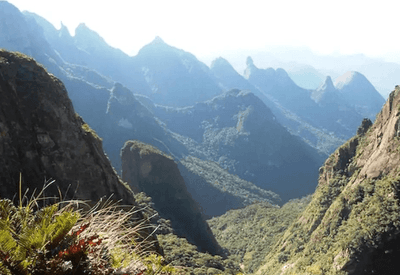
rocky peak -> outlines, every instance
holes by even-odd
[[[221,89],[207,66],[201,62],[192,54],[164,43],[157,37],[153,42],[142,47],[136,56],[132,59],[135,69],[143,76],[146,94],[157,104],[172,106],[190,106],[196,102],[208,99],[220,93]]]
[[[256,66],[254,64],[253,59],[249,56],[248,58],[247,56],[246,62],[246,66],[247,66],[244,72],[244,76],[246,79],[250,79],[249,78],[254,71],[257,70]]]
[[[338,93],[334,85],[330,76],[327,76],[325,80],[316,90],[312,91],[311,97],[316,103],[320,103],[321,105],[326,104],[330,104],[330,105],[339,103],[340,101],[338,97]]]
[[[171,220],[172,226],[178,234],[187,238],[189,242],[193,243],[202,251],[206,251],[212,254],[218,253],[220,248],[211,232],[210,228],[202,216],[198,206],[188,191],[177,165],[172,158],[151,145],[143,143],[139,141],[127,141],[121,150],[122,168],[122,176],[136,192],[144,192],[151,197],[154,203],[154,208],[164,217]]]
[[[364,118],[360,126],[357,130],[357,135],[360,135],[361,136],[365,134],[372,125],[372,121],[370,119],[366,118]]]
[[[19,9],[13,5],[6,1],[0,1],[0,10],[3,15],[7,16],[12,15],[16,15],[20,13]]]
[[[155,39],[150,43],[154,45],[166,44],[160,36],[156,36]]]
[[[120,104],[125,105],[132,105],[136,100],[133,94],[130,90],[119,83],[115,83],[114,87],[111,90],[111,95],[109,96],[116,98],[119,102]]]
[[[229,62],[225,59],[221,57],[219,57],[214,60],[213,60],[211,64],[211,68],[212,70],[216,68],[232,68],[232,67]]]
[[[378,91],[375,88],[368,80],[365,76],[360,73],[353,71],[344,74],[336,79],[335,84],[336,88],[343,98],[348,104],[356,109],[363,117],[367,117],[374,121],[375,118],[375,114],[378,113],[385,101]]]
[[[334,90],[335,88],[333,82],[330,76],[327,76],[324,82],[318,89],[321,90],[327,90],[325,91]]]
[[[335,82],[335,87],[340,90],[344,88],[343,87],[352,83],[353,82],[358,82],[358,83],[362,81],[364,82],[366,79],[363,75],[358,72],[354,71],[349,71],[344,74],[336,79]]]
[[[159,55],[161,54],[166,55],[164,54],[168,53],[167,56],[172,55],[170,54],[175,55],[181,53],[181,55],[184,51],[178,49],[169,45],[169,44],[165,43],[163,39],[161,37],[157,36],[151,41],[151,42],[140,49],[136,58],[139,58],[143,55],[156,55],[159,59]]]
[[[18,53],[12,53],[0,50],[0,180],[0,196],[11,198],[17,193],[20,172],[22,176],[22,191],[29,189],[28,197],[34,190],[41,190],[46,180],[55,180],[54,184],[48,188],[45,194],[58,196],[60,192],[67,199],[73,198],[96,201],[103,197],[108,197],[114,194],[112,198],[126,204],[133,204],[134,200],[130,189],[120,180],[103,151],[101,139],[96,134],[75,112],[64,85],[31,58]]]
[[[253,60],[249,55],[246,60],[246,65],[249,66],[253,66],[254,64]]]
[[[80,23],[75,30],[75,34],[74,38],[77,44],[77,46],[81,48],[86,50],[90,48],[104,47],[108,48],[109,46],[108,45],[102,37],[96,32],[87,27],[85,23]]]
[[[231,85],[235,86],[235,88],[248,88],[250,85],[243,77],[238,74],[229,62],[225,59],[221,57],[219,57],[213,61],[210,68],[215,77],[220,81],[220,85],[225,88],[223,89],[225,90],[229,90]],[[225,87],[226,84],[229,87]]]
[[[69,39],[72,38],[72,37],[67,27],[61,22],[61,29],[60,27],[59,33],[60,37],[64,37]]]
[[[270,274],[284,274],[305,272],[310,273],[355,274],[389,274],[400,268],[398,260],[400,253],[400,198],[399,194],[400,186],[399,168],[400,164],[400,140],[397,134],[399,129],[400,113],[400,90],[398,86],[390,95],[388,100],[372,125],[370,120],[365,119],[358,134],[336,150],[326,161],[320,172],[319,183],[311,201],[306,209],[289,228],[282,239],[277,243],[266,259],[267,264],[260,269],[257,274],[263,274],[267,269]]]
[[[2,48],[15,51],[19,51],[29,53],[31,52],[30,48],[31,46],[30,40],[28,36],[28,26],[23,15],[15,6],[11,4],[6,1],[0,1],[0,44]]]

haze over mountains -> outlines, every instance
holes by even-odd
[[[284,69],[259,69],[250,56],[247,60],[247,66],[244,77],[237,73],[227,61],[221,58],[215,60],[210,69],[191,54],[168,45],[159,37],[141,49],[137,56],[130,57],[119,50],[111,47],[96,33],[83,24],[79,25],[72,37],[64,26],[58,31],[48,22],[39,16],[28,12],[22,13],[6,2],[1,2],[1,25],[7,35],[2,37],[1,46],[33,55],[52,72],[63,80],[76,110],[97,132],[103,139],[104,148],[117,170],[121,170],[119,152],[125,140],[136,139],[152,144],[179,159],[190,155],[206,160],[215,161],[223,168],[259,186],[278,193],[284,200],[312,192],[316,184],[317,170],[324,158],[346,139],[353,135],[365,114],[373,116],[384,101],[366,78],[357,73],[334,88],[330,82],[313,91],[296,86]],[[359,104],[357,87],[364,87],[369,90],[363,94],[367,98]],[[303,141],[287,133],[299,136]],[[335,101],[329,101],[332,94]],[[240,89],[230,93],[230,89]]]
[[[286,274],[293,272],[300,274],[388,274],[397,268],[400,207],[399,192],[400,89],[397,85],[386,102],[364,75],[356,71],[350,71],[335,79],[329,75],[316,89],[301,88],[283,68],[260,68],[256,58],[247,57],[244,74],[239,74],[225,58],[216,58],[209,68],[192,54],[167,44],[158,36],[133,57],[111,47],[95,32],[82,23],[72,37],[65,27],[57,30],[43,18],[28,12],[22,13],[4,0],[0,4],[0,46],[7,49],[0,51],[0,92],[3,100],[0,104],[1,197],[11,198],[17,189],[16,179],[21,172],[31,179],[30,187],[39,188],[43,177],[55,177],[64,191],[72,186],[67,196],[95,200],[113,193],[129,205],[139,204],[152,213],[149,222],[157,225],[155,247],[159,244],[169,249],[165,255],[168,262],[202,269],[190,274],[238,274],[238,263],[245,264],[242,269],[259,274]],[[195,248],[218,256],[203,255],[204,262],[195,263]],[[11,53],[7,50],[15,50],[29,54],[43,65],[18,52]],[[173,246],[183,250],[171,252]],[[191,248],[185,238],[197,247]],[[228,255],[235,263],[225,261]],[[290,200],[312,194],[301,199]]]
[[[397,82],[397,77],[400,71],[400,64],[394,62],[388,61],[378,58],[372,58],[362,54],[344,55],[335,54],[331,55],[323,55],[312,52],[309,48],[303,47],[296,48],[292,47],[269,47],[264,50],[243,51],[227,52],[224,58],[228,59],[236,70],[241,73],[245,70],[246,66],[244,62],[250,54],[257,63],[263,66],[270,66],[274,68],[284,68],[295,82],[300,86],[307,89],[316,89],[324,80],[327,75],[330,75],[334,80],[348,71],[358,71],[367,77],[384,98],[387,98],[389,92]],[[207,57],[207,64],[211,64],[214,57]]]

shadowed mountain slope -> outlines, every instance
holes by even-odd
[[[179,161],[178,165],[179,169],[189,191],[193,197],[201,206],[204,214],[208,218],[221,215],[231,209],[241,208],[247,205],[258,202],[268,202],[274,205],[281,203],[281,199],[277,194],[258,187],[253,183],[246,181],[235,175],[230,174],[228,171],[220,167],[218,163],[211,161],[202,160],[195,157],[187,157]]]
[[[55,180],[54,184],[45,193],[58,196],[57,186],[65,197],[70,198],[88,199],[96,201],[105,196],[109,196],[114,193],[114,199],[121,199],[124,204],[133,204],[134,200],[130,189],[123,185],[103,152],[101,140],[93,130],[76,114],[63,84],[32,59],[18,53],[12,53],[0,50],[0,144],[0,176],[1,180],[0,193],[1,197],[12,198],[17,192],[20,172],[22,174],[23,190],[29,188],[30,192],[41,190],[45,180]]]
[[[251,58],[248,59],[248,68],[246,72],[246,76],[253,74],[252,79],[258,79],[254,84],[237,73],[231,65],[224,58],[217,58],[212,64],[211,69],[223,89],[230,89],[237,88],[251,91],[256,95],[269,107],[276,117],[279,122],[289,130],[292,134],[300,137],[306,142],[318,150],[322,154],[328,155],[340,145],[344,141],[331,133],[315,124],[306,117],[302,117],[298,112],[297,108],[301,108],[302,101],[294,100],[296,109],[292,109],[284,104],[286,97],[282,102],[272,95],[263,90],[263,84],[273,86],[267,89],[279,91],[284,95],[287,93],[285,88],[280,85],[286,85],[291,83],[291,89],[299,89],[288,76],[284,77],[289,83],[275,83],[276,71],[271,68],[264,71],[275,76],[269,77],[272,79],[263,79],[268,76],[261,70],[256,68]],[[320,107],[314,102],[310,99],[305,99],[311,108]],[[312,94],[303,89],[301,93],[306,98]],[[284,70],[279,70],[285,76]],[[285,96],[291,100],[289,94]]]
[[[198,103],[193,106],[182,108],[174,108],[155,105],[151,111],[164,122],[166,127],[175,133],[175,138],[185,145],[190,155],[206,160],[216,161],[222,168],[226,169],[244,179],[252,182],[258,186],[276,193],[284,200],[313,192],[315,187],[316,174],[322,159],[315,150],[296,137],[291,135],[276,121],[274,116],[261,100],[252,93],[238,90],[233,90],[207,101]]]
[[[164,154],[156,148],[150,145],[137,141],[127,141],[121,150],[122,166],[122,177],[132,188],[136,192],[144,192],[153,198],[154,208],[164,217],[170,220],[173,228],[179,235],[188,239],[188,241],[194,244],[202,251],[206,251],[214,255],[221,252],[219,246],[205,220],[202,216],[198,205],[187,190],[185,183],[173,158]]]

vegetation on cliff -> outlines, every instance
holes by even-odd
[[[138,210],[134,208],[127,210],[110,201],[101,201],[93,207],[89,207],[84,201],[63,201],[50,204],[40,207],[41,201],[51,199],[41,197],[43,190],[38,197],[34,197],[29,200],[25,197],[21,200],[21,192],[19,198],[20,204],[16,207],[10,199],[0,199],[0,273],[13,275],[44,274],[91,274],[95,275],[114,274],[177,274],[179,270],[171,266],[166,265],[162,257],[156,254],[143,229],[146,225],[146,220],[138,220],[135,215]]]
[[[310,201],[311,195],[300,199],[295,199],[290,201],[280,208],[265,202],[252,204],[242,209],[232,210],[221,216],[212,218],[208,222],[213,233],[222,247],[228,251],[230,259],[237,263],[241,263],[241,267],[247,273],[253,273],[261,264],[265,256],[270,250],[273,244],[281,238],[288,227],[305,208]]]
[[[399,197],[400,181],[400,141],[398,129],[400,118],[399,108],[400,104],[400,90],[397,86],[395,91],[391,94],[388,101],[378,115],[374,124],[368,129],[361,129],[357,135],[335,151],[328,159],[320,170],[319,184],[310,203],[301,215],[293,222],[280,240],[274,245],[257,274],[393,274],[399,267],[397,259],[400,254],[398,233],[400,233],[400,201]]]
[[[195,157],[187,157],[180,160],[180,163],[184,166],[192,173],[202,178],[213,188],[222,193],[227,193],[231,196],[239,201],[237,208],[245,206],[257,202],[268,202],[272,204],[279,204],[281,200],[278,194],[261,188],[250,182],[242,179],[238,176],[230,173],[225,169],[221,168],[217,162],[202,160]],[[199,192],[202,190],[197,190],[195,191]]]
[[[143,208],[132,208],[136,203],[131,190],[117,175],[103,152],[101,139],[96,133],[74,110],[64,85],[52,75],[47,73],[36,61],[21,54],[0,50],[0,150],[1,154],[0,165],[0,274],[7,274],[190,274],[236,274],[240,271],[237,266],[222,257],[198,252],[194,246],[172,234],[171,222],[163,219],[166,238],[157,239],[154,233],[158,232],[148,222],[151,216],[144,217]],[[167,189],[169,197],[162,205],[176,207],[175,212],[184,209],[188,211],[184,217],[188,223],[180,222],[192,233],[202,229],[204,233],[199,240],[200,244],[211,243],[214,247],[218,246],[194,201],[188,203],[183,181],[176,182],[179,172],[173,160],[149,147],[143,147],[139,158],[161,156],[160,167],[154,169],[155,175],[148,169],[142,172],[149,172],[152,183],[170,182],[175,187]],[[102,201],[93,208],[81,201],[65,201],[72,198],[88,199],[94,202],[113,194],[112,198],[129,206],[122,207]],[[46,187],[46,199],[34,196],[35,190],[42,188],[45,177],[55,179],[55,183]],[[23,200],[20,192],[19,200],[13,195],[18,189],[27,190]],[[53,195],[63,194],[64,201],[54,202]],[[164,259],[159,241],[168,253]],[[180,257],[185,253],[190,253],[190,258]],[[173,203],[174,196],[179,200],[178,204]],[[186,268],[170,266],[176,263]],[[20,175],[19,187],[15,180]]]
[[[215,255],[220,253],[220,247],[212,233],[198,205],[189,192],[176,164],[172,158],[166,156],[157,149],[148,144],[136,140],[134,141],[127,141],[121,150],[122,170],[122,174],[123,180],[127,182],[135,192],[144,192],[152,198],[154,203],[154,208],[165,218],[171,220],[172,226],[178,235],[187,239],[190,243],[194,244],[203,252],[208,252]]]
[[[185,238],[181,238],[176,235],[174,230],[171,226],[171,221],[165,219],[159,216],[157,212],[154,208],[154,204],[151,197],[149,197],[144,193],[143,192],[135,194],[135,199],[141,209],[144,209],[144,216],[157,228],[155,232],[160,246],[164,253],[165,262],[173,266],[178,266],[182,268],[186,274],[200,275],[201,274],[223,274],[230,275],[234,274],[238,275],[241,274],[239,265],[235,260],[228,257],[229,251],[225,251],[224,256],[214,255],[214,256],[207,253],[199,252],[196,246],[188,242]]]

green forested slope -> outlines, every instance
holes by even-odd
[[[290,226],[281,239],[272,247],[263,264],[256,274],[395,274],[399,267],[400,241],[397,237],[400,232],[400,204],[399,199],[400,173],[400,108],[400,89],[396,86],[382,110],[377,116],[375,123],[366,131],[359,131],[358,135],[339,148],[329,157],[320,171],[319,184],[310,203],[302,214]]]
[[[265,202],[252,204],[242,209],[232,210],[221,216],[212,218],[208,222],[217,240],[222,247],[228,250],[230,254],[229,258],[234,260],[235,262],[239,262],[246,273],[254,272],[260,265],[265,256],[270,250],[271,245],[275,243],[283,234],[289,225],[306,206],[310,202],[311,195],[300,199],[296,199],[290,201],[280,208]]]

